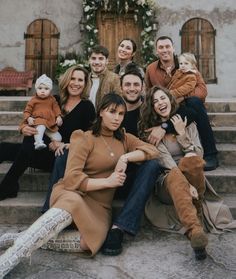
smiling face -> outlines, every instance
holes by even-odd
[[[160,116],[162,120],[166,120],[169,118],[171,110],[171,103],[169,97],[161,90],[157,90],[153,95],[153,106],[156,113]]]
[[[42,83],[37,87],[36,92],[37,96],[42,99],[46,99],[50,94],[51,91],[49,87],[46,85]]]
[[[124,116],[126,111],[124,106],[122,105],[111,104],[111,105],[106,108],[100,112],[100,116],[102,119],[102,127],[111,131],[116,131],[120,126],[124,118]]]
[[[143,85],[141,79],[137,76],[132,74],[128,74],[126,75],[125,75],[122,81],[122,85],[121,86],[123,94],[123,97],[127,103],[131,103],[132,104],[136,103],[140,100],[143,88]]]
[[[125,40],[121,41],[121,42],[118,47],[118,57],[120,60],[127,61],[131,61],[133,57],[135,54],[133,47],[133,45],[131,41],[129,40]]]
[[[93,73],[99,74],[103,72],[107,66],[108,62],[108,59],[101,53],[92,53],[90,56],[89,60],[89,64],[91,68]]]
[[[156,44],[156,53],[159,57],[161,61],[166,62],[171,62],[169,61],[173,60],[174,52],[174,48],[172,42],[168,39],[164,39],[162,40],[158,40]]]
[[[76,96],[80,96],[82,94],[85,87],[85,76],[84,72],[79,70],[75,70],[72,74],[71,79],[69,83],[67,88],[69,95],[74,97]]]

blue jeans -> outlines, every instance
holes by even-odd
[[[137,167],[136,171],[132,174],[136,176],[131,186],[131,188],[127,198],[126,199],[119,215],[115,219],[113,223],[123,230],[133,235],[136,235],[139,229],[141,218],[147,201],[154,187],[156,181],[160,173],[160,168],[159,163],[155,160],[149,160],[151,161],[146,161]],[[127,187],[126,183],[122,188]]]
[[[217,151],[214,137],[212,129],[210,125],[207,113],[204,105],[201,100],[197,97],[193,96],[194,97],[189,97],[185,99],[186,106],[187,106],[193,109],[197,112],[197,116],[196,121],[198,131],[201,142],[204,152],[204,157],[211,155],[216,155]]]
[[[53,168],[53,170],[50,177],[46,199],[44,204],[41,210],[42,213],[46,212],[49,209],[50,199],[51,194],[53,186],[57,183],[59,179],[64,177],[65,169],[66,169],[66,165],[68,154],[68,149],[65,149],[63,155],[56,157]]]

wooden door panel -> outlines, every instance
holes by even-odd
[[[109,58],[109,68],[112,70],[117,63],[117,59],[116,55],[119,42],[124,38],[130,38],[134,40],[137,44],[137,51],[135,59],[138,63],[142,63],[140,52],[141,42],[140,35],[141,29],[138,25],[134,20],[134,16],[132,12],[125,14],[118,14],[110,12],[99,11],[97,15],[97,26],[99,31],[98,34],[99,39],[99,43],[107,47],[110,53]]]
[[[58,56],[58,44],[59,34],[55,24],[48,20],[44,19],[38,19],[31,23],[27,30],[27,34],[25,35],[26,39],[26,52],[25,56],[26,68],[27,70],[32,69],[36,71],[36,78],[41,75],[45,73],[54,80]]]

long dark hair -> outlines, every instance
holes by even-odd
[[[147,92],[146,98],[141,108],[140,113],[140,120],[138,124],[139,131],[139,135],[141,139],[146,140],[147,134],[145,130],[152,127],[159,126],[163,122],[160,116],[156,112],[154,108],[153,100],[155,92],[159,90],[160,90],[164,92],[170,100],[171,108],[170,114],[170,118],[174,115],[179,107],[178,103],[177,103],[175,98],[169,91],[169,90],[160,86],[153,86],[148,93]]]
[[[100,112],[109,107],[113,105],[116,109],[119,106],[123,106],[125,109],[125,113],[127,109],[126,106],[126,104],[123,98],[115,92],[111,92],[105,95],[104,95],[98,106],[97,111],[97,116],[95,121],[91,129],[93,134],[98,137],[101,133],[102,121],[102,117],[100,116]],[[124,130],[121,126],[115,131],[114,132],[114,137],[119,140],[122,141],[124,140]]]

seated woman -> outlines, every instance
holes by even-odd
[[[148,135],[144,132],[149,128],[152,127],[170,119],[175,128],[177,135],[167,133],[159,144],[158,149],[160,153],[158,158],[164,169],[163,175],[161,175],[157,182],[155,194],[151,197],[146,206],[145,212],[148,219],[156,226],[161,229],[172,231],[184,232],[190,240],[193,249],[195,253],[196,259],[201,260],[206,258],[206,247],[209,239],[203,229],[213,232],[217,232],[227,228],[236,228],[236,222],[232,220],[232,217],[229,210],[226,206],[222,205],[222,201],[205,178],[203,169],[204,165],[204,161],[202,158],[202,148],[199,139],[195,123],[193,123],[186,127],[187,119],[182,119],[177,113],[178,105],[174,97],[170,94],[168,90],[157,86],[154,86],[147,95],[146,101],[143,106],[141,112],[141,120],[139,124],[141,138],[145,139]],[[217,207],[217,218],[214,211]],[[214,206],[211,205],[215,200]]]
[[[0,144],[0,162],[7,161],[13,161],[13,164],[1,182],[0,187],[0,200],[16,197],[19,189],[19,184],[18,180],[27,168],[30,167],[51,171],[53,167],[55,156],[62,154],[64,149],[68,148],[70,137],[73,131],[79,129],[86,131],[91,126],[95,116],[95,110],[93,104],[88,100],[86,100],[86,88],[88,80],[88,72],[83,68],[79,66],[71,66],[60,79],[59,85],[60,91],[60,96],[56,96],[60,105],[62,111],[63,123],[58,130],[63,138],[61,142],[54,141],[49,144],[49,148],[46,148],[42,150],[34,150],[34,139],[33,135],[37,133],[36,127],[29,126],[27,122],[22,124],[20,128],[25,137],[24,138],[22,144],[17,144],[4,142]],[[45,143],[49,143],[49,138],[44,137]]]
[[[135,41],[129,38],[125,38],[121,40],[118,46],[117,52],[117,56],[119,61],[119,64],[114,68],[114,72],[121,76],[125,73],[132,70],[137,69],[141,74],[144,79],[144,72],[142,68],[133,61],[133,59],[135,55],[137,47]]]
[[[32,252],[40,247],[55,235],[62,231],[65,227],[74,222],[80,233],[80,246],[83,253],[94,256],[100,248],[106,237],[107,232],[111,224],[111,204],[116,187],[122,186],[126,178],[125,170],[128,162],[139,162],[157,157],[158,152],[155,147],[138,139],[138,138],[125,132],[120,126],[123,120],[126,110],[126,106],[124,100],[117,94],[109,93],[103,97],[97,112],[97,119],[91,131],[83,132],[82,130],[76,131],[72,134],[67,165],[64,178],[62,179],[54,186],[50,202],[52,207],[14,241],[14,245],[7,250],[0,258],[0,277],[5,276],[12,268],[18,264],[23,257],[30,256]]]

